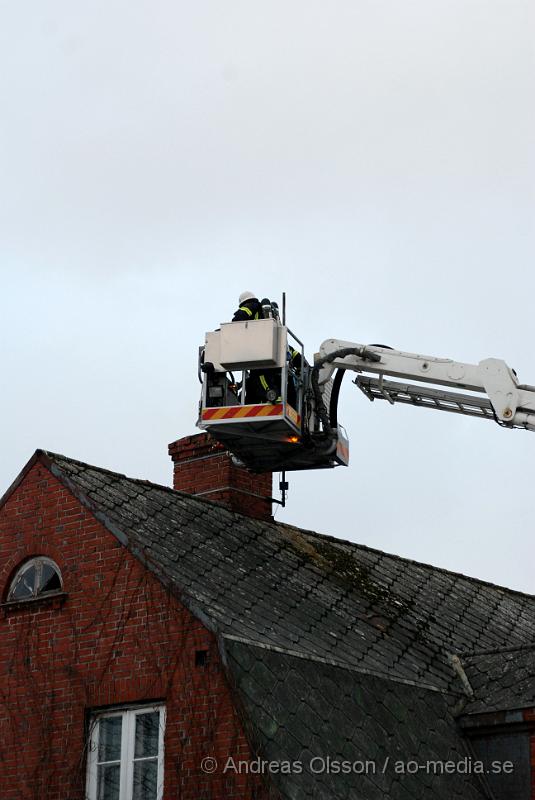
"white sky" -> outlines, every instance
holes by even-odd
[[[402,349],[476,362],[489,356],[506,358],[523,382],[535,383],[534,329],[535,8],[529,0],[365,0],[303,1],[96,2],[0,0],[0,257],[2,300],[0,327],[0,494],[38,446],[163,484],[172,482],[167,443],[195,431],[198,391],[196,357],[205,332],[229,318],[243,289],[275,297],[287,291],[290,326],[304,339],[309,357],[325,338],[383,342]],[[533,592],[534,436],[522,431],[506,432],[489,423],[367,401],[346,378],[339,414],[351,437],[351,468],[291,476],[289,506],[277,518],[524,590]]]

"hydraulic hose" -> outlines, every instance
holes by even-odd
[[[317,414],[321,421],[325,432],[331,436],[333,432],[330,422],[328,413],[324,403],[319,383],[319,367],[315,365],[312,369],[312,378],[311,382],[315,401]]]
[[[351,347],[339,348],[323,358],[319,363],[314,366],[321,368],[327,364],[339,358],[343,358],[350,355],[355,355],[368,361],[377,362],[381,360],[380,355],[369,350],[366,346],[358,347]]]
[[[332,435],[333,431],[331,424],[331,419],[324,403],[319,383],[319,372],[321,368],[335,360],[343,358],[350,355],[354,355],[367,360],[376,362],[380,361],[380,355],[369,350],[365,347],[352,347],[340,348],[326,356],[313,367],[312,372],[312,385],[316,406],[317,413],[322,423],[324,430],[327,434]],[[337,393],[339,390],[340,382],[338,382],[337,389]],[[336,420],[336,414],[333,419]]]

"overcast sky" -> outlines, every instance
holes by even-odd
[[[309,358],[325,338],[383,342],[401,349],[473,362],[491,356],[505,358],[524,382],[535,384],[534,306],[535,116],[535,8],[531,0],[306,0],[128,1],[0,0],[0,262],[2,295],[0,329],[0,495],[38,446],[159,483],[172,482],[167,443],[194,432],[199,393],[195,357],[206,332],[229,318],[243,289],[275,297],[287,291],[289,323],[305,342]],[[492,423],[367,401],[346,378],[339,413],[351,439],[350,468],[292,475],[288,505],[277,518],[533,593],[534,435],[523,431],[504,431]]]

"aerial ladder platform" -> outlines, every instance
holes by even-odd
[[[311,364],[306,361],[303,342],[278,318],[277,307],[274,303],[273,313],[260,320],[224,323],[217,330],[206,334],[204,345],[199,350],[199,376],[202,386],[197,425],[225,445],[239,463],[255,472],[302,470],[346,466],[349,462],[349,441],[337,415],[341,384],[346,371],[356,373],[353,382],[370,401],[383,400],[392,405],[404,404],[493,421],[505,428],[519,428],[535,431],[535,386],[520,383],[515,371],[500,359],[488,358],[474,364],[396,350],[383,345],[366,345],[332,338],[322,343]],[[254,403],[248,402],[247,387],[256,374],[275,376],[277,389]],[[298,367],[293,366],[290,354],[299,351]]]

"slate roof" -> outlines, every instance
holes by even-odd
[[[455,774],[445,776],[433,766],[438,762],[461,762],[468,754],[466,743],[457,729],[446,694],[409,685],[395,683],[386,679],[241,643],[225,641],[225,645],[232,674],[238,688],[251,741],[264,759],[278,761],[282,759],[301,766],[302,774],[274,774],[272,779],[282,797],[294,800],[313,798],[373,800],[412,800],[426,797],[471,800],[480,800],[486,796],[476,777]],[[343,774],[323,768],[326,753],[334,764],[357,764],[355,769]],[[400,772],[400,766],[411,762],[419,766],[418,775]]]
[[[289,753],[343,754],[360,759],[391,756],[447,758],[466,752],[450,710],[465,691],[448,658],[449,653],[483,651],[522,646],[535,642],[535,597],[289,525],[253,520],[206,501],[145,481],[136,480],[52,453],[37,451],[38,457],[123,544],[179,595],[181,601],[219,637],[222,653],[252,740],[263,757],[286,759]],[[394,775],[389,769],[384,775],[311,777],[306,774],[272,777],[284,800],[313,797],[417,798],[432,790],[433,798],[482,798],[487,796],[474,778],[463,776]]]
[[[475,714],[535,707],[535,645],[523,648],[499,650],[464,656],[462,660],[465,672],[475,694],[474,700],[465,707],[464,714]]]

